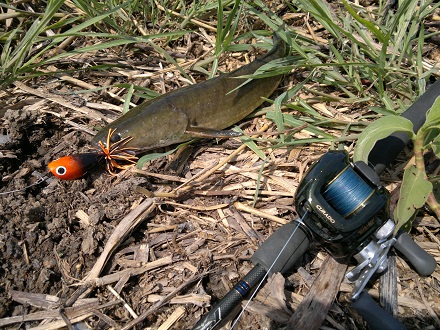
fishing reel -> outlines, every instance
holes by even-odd
[[[362,250],[369,242],[374,233],[386,223],[389,218],[389,193],[381,186],[379,178],[372,168],[363,162],[350,163],[347,153],[338,151],[329,151],[311,167],[298,187],[296,198],[296,208],[307,228],[313,233],[313,237],[336,259],[345,259]]]
[[[338,260],[354,257],[359,264],[347,274],[348,280],[355,283],[351,296],[352,300],[356,300],[374,273],[381,273],[387,269],[387,256],[391,247],[395,246],[411,263],[420,275],[427,275],[432,273],[436,266],[435,260],[422,249],[404,232],[394,236],[395,223],[389,218],[389,192],[380,184],[380,179],[373,169],[363,162],[351,163],[346,152],[336,151],[329,151],[311,167],[298,187],[296,199],[296,207],[297,211],[303,219],[304,224],[311,234],[329,253],[332,257]]]
[[[346,259],[352,257],[358,262],[357,266],[346,275],[347,279],[355,284],[350,298],[355,301],[359,298],[363,290],[374,273],[381,273],[387,269],[387,257],[390,249],[393,245],[406,257],[420,275],[428,275],[432,273],[437,265],[435,259],[418,246],[405,232],[394,235],[395,224],[389,217],[389,192],[380,184],[380,179],[373,169],[363,162],[351,163],[346,152],[336,151],[329,151],[311,167],[298,187],[296,199],[296,209],[303,219],[304,224],[311,234],[329,253],[335,259]]]
[[[299,214],[304,218],[303,222],[312,233],[313,237],[336,259],[345,259],[354,256],[359,265],[346,275],[350,282],[356,282],[351,296],[353,300],[357,299],[373,274],[383,272],[387,267],[387,253],[396,240],[393,236],[395,226],[393,221],[389,219],[389,193],[382,186],[379,178],[372,168],[363,162],[351,163],[346,152],[334,151],[329,151],[311,167],[307,174],[298,187],[296,199],[296,207]]]

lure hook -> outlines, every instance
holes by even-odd
[[[116,175],[117,169],[124,170],[136,164],[138,157],[134,155],[137,149],[138,148],[126,147],[126,144],[130,142],[134,138],[130,136],[125,137],[114,143],[111,143],[111,139],[116,130],[111,128],[110,127],[107,137],[105,145],[102,141],[97,142],[100,148],[103,156],[106,161],[106,168],[108,172],[112,175]]]

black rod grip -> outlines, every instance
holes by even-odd
[[[270,274],[278,272],[284,273],[293,267],[300,257],[305,253],[309,246],[310,242],[308,232],[309,231],[296,220],[284,225],[280,228],[265,241],[252,256],[251,261],[255,264],[259,264],[267,270]]]
[[[436,261],[433,256],[432,256],[419,246],[415,241],[411,239],[407,232],[401,232],[398,236],[394,247],[407,258],[411,265],[412,265],[419,275],[424,276],[431,275],[434,271],[437,265]]]
[[[356,310],[363,318],[367,323],[370,330],[404,330],[407,328],[400,321],[393,317],[387,312],[378,305],[368,293],[362,292],[356,300],[352,301],[352,305]]]
[[[245,296],[249,294],[255,286],[262,281],[267,273],[265,269],[260,265],[256,265],[233,289],[228,292],[226,296],[219,301],[207,314],[202,317],[193,328],[193,330],[210,330],[215,328],[238,306]]]
[[[297,219],[284,225],[268,238],[258,249],[254,254],[251,259],[255,266],[243,279],[194,326],[193,330],[210,330],[216,328],[221,322],[242,300],[254,287],[262,281],[268,272],[273,273],[279,272],[283,273],[291,268],[306,251],[309,246],[309,237],[307,231]]]
[[[392,163],[410,140],[408,133],[396,132],[385,138],[378,141],[369,154],[369,161],[374,167],[376,173],[380,174],[386,167]],[[414,132],[417,132],[426,120],[426,113],[432,106],[437,97],[440,96],[440,78],[435,83],[431,85],[427,91],[401,115],[401,116],[410,120],[413,124]]]

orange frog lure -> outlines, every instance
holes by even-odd
[[[102,154],[96,151],[95,152],[85,153],[66,156],[53,161],[48,164],[49,171],[55,176],[60,179],[67,180],[73,180],[78,179],[85,175],[91,167],[92,167],[101,160],[103,159]]]
[[[107,171],[114,176],[118,169],[121,170],[126,169],[135,164],[138,158],[135,156],[136,148],[124,147],[133,138],[129,137],[126,137],[114,143],[111,143],[111,138],[115,131],[116,130],[110,129],[107,136],[106,144],[100,141],[97,143],[100,149],[87,153],[76,154],[63,157],[49,163],[48,166],[50,172],[60,179],[67,180],[73,180],[78,179],[85,175],[92,167],[101,161],[105,159]]]

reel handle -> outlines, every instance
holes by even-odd
[[[378,141],[369,154],[369,163],[374,166],[375,172],[379,174],[395,160],[398,155],[409,141],[411,137],[406,133],[400,132],[396,132],[385,138]],[[422,96],[405,111],[401,116],[410,120],[413,124],[415,134],[427,119],[425,115],[432,106],[436,99],[440,94],[440,79],[437,79]]]
[[[362,292],[356,300],[352,301],[352,305],[355,309],[362,317],[366,321],[370,330],[404,330],[407,328],[399,320],[395,318],[379,306],[368,293]]]
[[[402,232],[397,236],[397,240],[394,247],[405,256],[420,276],[426,276],[431,275],[434,271],[437,265],[436,261],[433,256],[428,253],[423,249],[409,236],[407,232]]]

